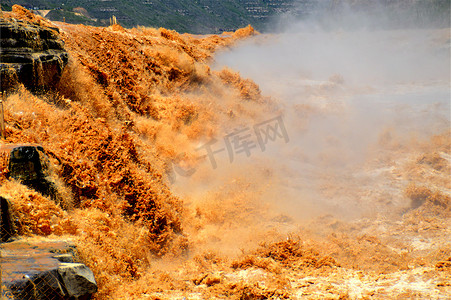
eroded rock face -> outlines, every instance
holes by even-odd
[[[59,32],[58,28],[45,27],[29,22],[12,19],[0,18],[0,57],[1,91],[9,91],[15,88],[19,83],[23,83],[27,88],[33,91],[43,91],[50,88],[58,82],[64,68],[68,61],[68,55],[64,48],[64,43],[59,37]]]

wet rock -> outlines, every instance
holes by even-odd
[[[61,277],[67,292],[66,295],[69,297],[74,297],[76,300],[87,295],[95,293],[97,290],[97,285],[92,272],[87,266],[83,264],[71,263],[64,263],[58,268],[58,272]]]
[[[22,239],[10,243],[2,244],[1,249],[0,265],[2,272],[2,299],[90,299],[92,294],[97,291],[97,286],[93,273],[88,267],[81,263],[74,263],[76,260],[74,247],[68,241],[48,240],[32,240]],[[68,263],[60,261],[72,261]]]
[[[14,236],[15,236],[16,232],[14,226],[12,214],[11,205],[10,203],[6,198],[0,197],[1,220],[0,226],[0,230],[1,242],[5,242],[7,241]]]
[[[54,258],[61,262],[66,263],[72,263],[74,262],[74,258],[72,254],[59,254],[52,257]]]
[[[45,196],[49,197],[57,203],[63,204],[63,199],[54,183],[47,178],[50,174],[49,159],[42,146],[38,145],[16,144],[5,144],[0,146],[0,153],[3,153],[7,160],[8,170],[6,173],[7,178],[11,178],[19,181],[23,184],[31,188]]]
[[[45,27],[29,22],[12,19],[6,19],[2,18],[0,21],[0,64],[1,86],[1,91],[8,91],[14,89],[19,83],[23,83],[26,87],[33,91],[42,91],[55,85],[59,80],[63,70],[68,61],[68,55],[64,48],[64,43],[59,37],[59,31],[57,28]]]
[[[26,274],[21,278],[19,278],[11,283],[3,283],[7,289],[4,293],[9,296],[9,299],[64,299],[64,292],[59,280],[57,270],[53,269],[40,272],[32,271],[28,274]]]

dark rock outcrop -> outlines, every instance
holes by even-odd
[[[4,197],[0,197],[0,209],[1,217],[0,230],[1,242],[5,242],[9,240],[11,237],[15,236],[16,232],[12,218],[12,211],[10,202],[5,198]]]
[[[87,296],[87,292],[92,293],[97,291],[97,287],[95,279],[93,273],[86,265],[79,263],[64,263],[58,268],[58,272],[62,280],[62,282],[65,288],[65,293],[68,298],[75,299],[79,299]]]
[[[48,177],[50,174],[49,159],[42,146],[34,144],[4,144],[0,146],[0,151],[7,160],[8,167],[6,172],[4,172],[7,178],[18,180],[23,184],[45,196],[49,197],[57,203],[63,205],[63,199],[54,182],[50,181]]]
[[[44,241],[23,239],[1,245],[2,255],[0,259],[0,265],[2,272],[2,299],[28,299],[32,300],[43,299],[90,299],[92,294],[97,291],[97,286],[92,271],[85,265],[81,263],[76,263],[76,249],[66,241],[56,241],[48,240]]]
[[[0,64],[1,86],[1,91],[8,91],[14,89],[19,83],[23,83],[25,87],[33,91],[42,91],[55,85],[59,80],[63,70],[68,61],[68,55],[64,48],[64,43],[59,37],[59,32],[58,28],[47,27],[20,20],[12,19],[0,18]]]

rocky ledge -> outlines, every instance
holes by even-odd
[[[8,91],[15,88],[19,83],[23,83],[25,87],[33,91],[41,91],[50,88],[58,82],[64,68],[68,61],[68,55],[64,48],[64,43],[59,37],[59,32],[58,28],[47,27],[25,21],[13,19],[0,18],[0,59],[1,91]]]
[[[1,244],[1,254],[0,261],[2,284],[1,299],[90,299],[92,294],[97,291],[97,286],[92,272],[86,265],[77,262],[77,256],[75,247],[68,241],[41,239],[22,239],[7,243]]]

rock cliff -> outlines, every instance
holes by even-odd
[[[68,61],[68,55],[64,48],[64,43],[59,37],[59,31],[57,28],[45,27],[31,22],[13,19],[0,18],[0,59],[1,91],[8,91],[15,88],[18,84],[23,83],[25,87],[33,91],[43,91],[50,88],[58,82],[64,68]]]

